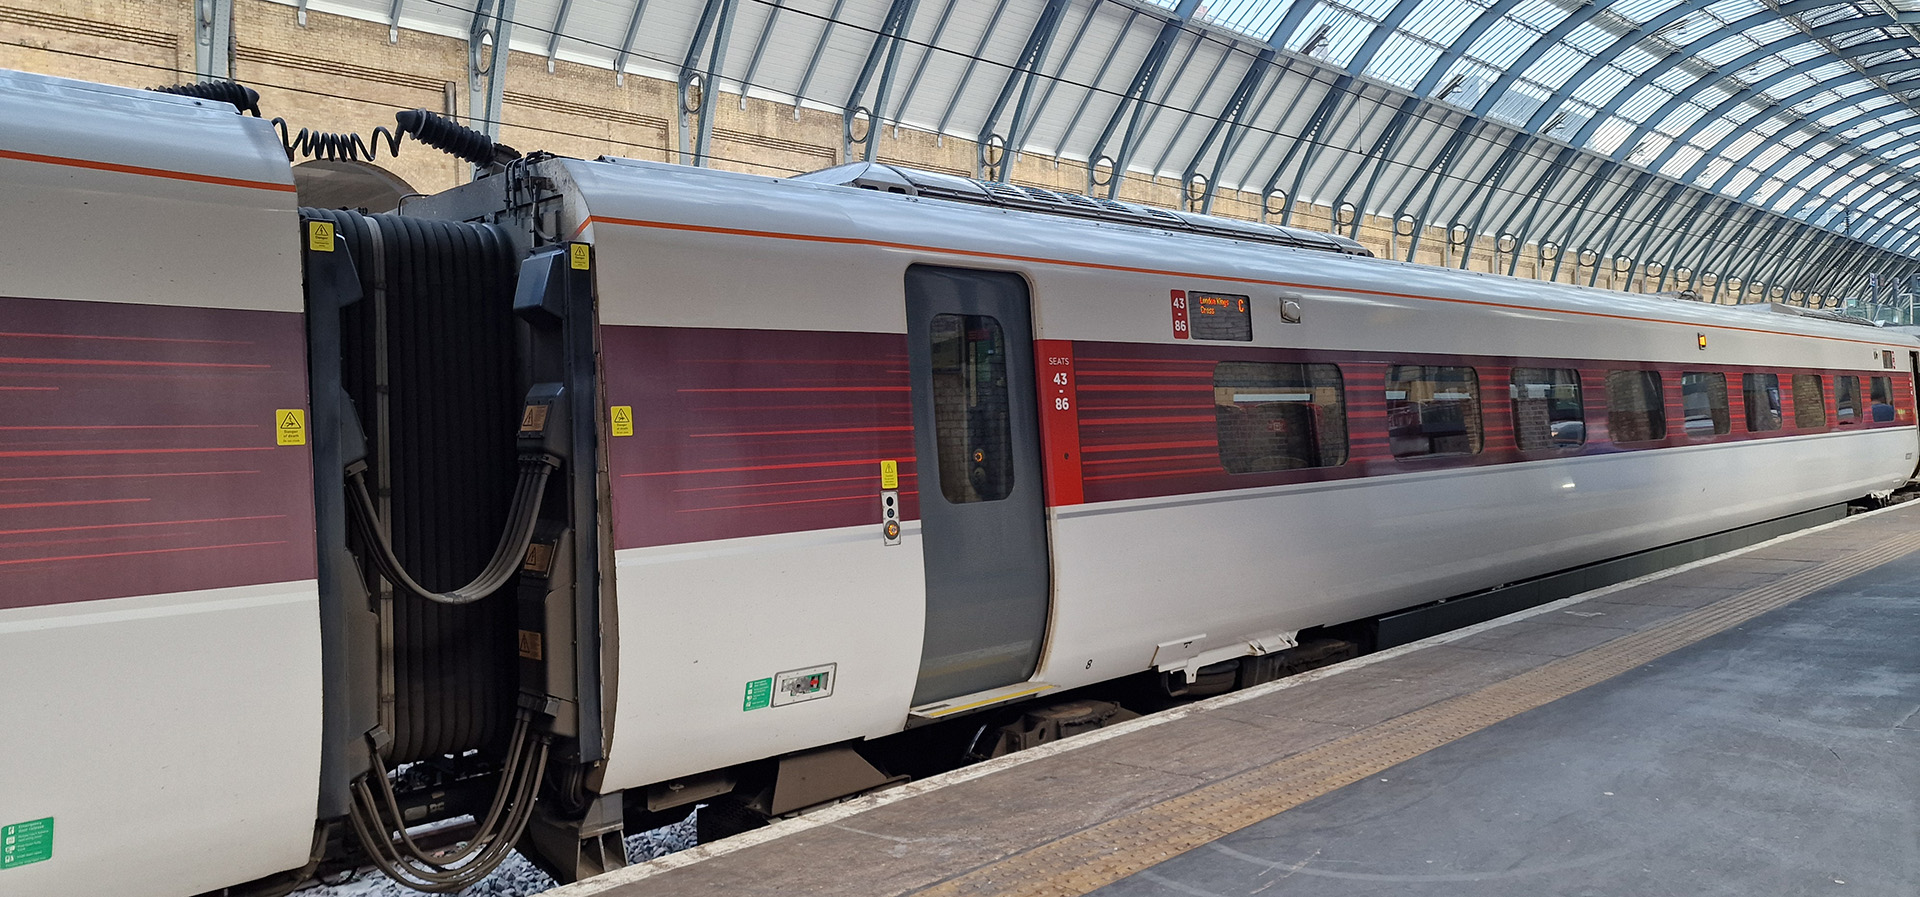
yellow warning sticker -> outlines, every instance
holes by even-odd
[[[335,225],[331,222],[311,221],[309,232],[309,247],[310,251],[327,252],[335,251]]]
[[[575,243],[570,246],[570,265],[573,270],[588,270],[590,263],[590,248],[587,244]]]
[[[306,444],[304,409],[280,409],[275,412],[277,446],[298,446]]]
[[[898,464],[896,460],[882,460],[880,464],[881,472],[881,488],[888,490],[899,489]]]
[[[611,406],[611,435],[615,437],[630,437],[634,435],[633,415],[631,406]]]

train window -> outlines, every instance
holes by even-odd
[[[1694,437],[1708,437],[1728,434],[1730,430],[1730,410],[1725,375],[1718,372],[1684,372],[1681,378],[1682,403],[1685,414],[1684,428],[1687,435]]]
[[[962,503],[1000,500],[1010,495],[1014,478],[1005,339],[1000,323],[989,315],[936,314],[930,323],[931,360],[941,491],[949,502]]]
[[[1803,430],[1824,430],[1826,426],[1825,391],[1821,376],[1806,374],[1797,374],[1792,377],[1793,400],[1796,428]]]
[[[1783,415],[1777,374],[1743,374],[1743,391],[1746,410],[1747,431],[1752,432],[1764,432],[1781,428]]]
[[[1578,371],[1570,369],[1513,368],[1511,372],[1510,389],[1517,447],[1522,451],[1580,447],[1586,442],[1584,411]]]
[[[1472,367],[1393,365],[1388,368],[1386,379],[1386,399],[1389,445],[1395,457],[1413,457],[1441,454],[1473,454],[1482,449],[1482,432],[1477,375]]]
[[[1850,425],[1861,421],[1858,377],[1850,375],[1836,376],[1835,388],[1836,408],[1836,417],[1839,425]]]
[[[1896,410],[1893,403],[1893,395],[1892,378],[1881,376],[1870,377],[1870,393],[1872,421],[1892,421],[1896,419]]]
[[[1342,377],[1337,367],[1329,364],[1296,364],[1249,362],[1222,362],[1216,366],[1213,378],[1220,464],[1231,474],[1335,466],[1346,463],[1348,449]]]
[[[1616,443],[1640,442],[1666,438],[1666,426],[1662,377],[1657,371],[1615,370],[1607,374],[1608,412],[1608,429],[1611,440]]]

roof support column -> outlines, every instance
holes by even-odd
[[[1830,284],[1834,282],[1846,265],[1863,248],[1858,244],[1852,244],[1839,233],[1833,233],[1828,245],[1821,254],[1816,257],[1806,273],[1805,280],[1809,292],[1819,292],[1826,296],[1831,293]]]
[[[1210,212],[1223,165],[1246,128],[1245,117],[1252,98],[1271,70],[1277,51],[1269,46],[1256,55],[1220,114],[1215,117],[1214,123],[1183,170],[1182,183],[1188,186],[1194,181],[1207,154],[1224,130],[1226,135],[1210,173],[1206,178],[1199,211]]]
[[[1605,235],[1593,241],[1596,245],[1596,250],[1603,258],[1607,257],[1614,238],[1631,205],[1640,198],[1656,179],[1652,172],[1642,172],[1616,201],[1603,220],[1612,222],[1608,225]],[[1589,283],[1590,287],[1596,284],[1599,266],[1596,265],[1594,273]],[[1611,252],[1613,258],[1620,258],[1623,254],[1616,249]],[[1628,254],[1629,261],[1637,261]]]
[[[1802,221],[1792,221],[1792,226],[1783,246],[1768,259],[1763,256],[1756,266],[1754,276],[1767,283],[1781,285],[1782,280],[1801,262],[1817,241],[1818,230]]]
[[[1516,206],[1516,213],[1521,208],[1526,209],[1525,217],[1517,229],[1513,227],[1512,215],[1504,221],[1498,231],[1515,233],[1518,244],[1527,243],[1532,235],[1532,225],[1540,207],[1541,200],[1558,182],[1565,174],[1579,152],[1571,147],[1562,147],[1555,157],[1545,168],[1525,195],[1523,201]],[[1519,254],[1517,249],[1509,265],[1509,276],[1517,272]],[[1544,243],[1540,240],[1530,240],[1538,246]]]
[[[616,75],[616,85],[624,85],[624,77],[627,63],[632,55],[632,49],[648,0],[634,0],[634,6],[628,20],[623,39],[615,58],[613,68]]]
[[[1713,195],[1698,191],[1696,200],[1675,224],[1672,233],[1658,244],[1654,253],[1670,257],[1670,261],[1663,266],[1662,274],[1656,286],[1656,292],[1663,292],[1667,277],[1680,267],[1691,267],[1684,259],[1687,238],[1699,217],[1713,200]]]
[[[1010,1],[999,0],[968,61],[960,79],[950,93],[950,99],[946,109],[936,127],[936,133],[943,135],[947,132],[949,123],[956,112],[960,101],[978,65],[984,58],[985,49],[995,33]]]
[[[1462,210],[1471,205],[1478,194],[1481,200],[1480,207],[1468,224],[1469,238],[1462,251],[1459,266],[1462,270],[1467,269],[1475,241],[1472,235],[1481,233],[1485,216],[1508,173],[1533,142],[1533,135],[1522,133],[1515,136],[1480,183],[1475,185],[1474,191],[1462,205]],[[1514,261],[1517,265],[1518,246],[1516,242]]]
[[[1068,0],[1048,0],[1013,67],[1009,72],[983,125],[977,143],[984,157],[986,149],[997,136],[994,131],[1002,112],[1018,90],[1018,100],[1004,138],[1000,138],[1002,153],[995,179],[1003,183],[1009,181],[1014,163],[1025,138],[1025,129],[1030,123],[1028,116],[1040,71],[1049,53],[1051,45],[1064,19],[1069,4]]]
[[[1140,127],[1148,99],[1156,86],[1167,57],[1183,32],[1185,23],[1198,7],[1200,0],[1181,0],[1172,17],[1165,21],[1153,44],[1143,59],[1127,89],[1122,95],[1103,131],[1088,153],[1088,194],[1093,196],[1098,188],[1105,187],[1107,198],[1117,198],[1125,175],[1126,166],[1141,137]],[[1127,121],[1127,128],[1114,155],[1108,155],[1107,146],[1123,120]],[[1100,182],[1098,171],[1104,162],[1110,171],[1106,182]]]
[[[853,160],[855,147],[859,146],[863,160],[873,161],[876,156],[878,135],[883,126],[888,92],[897,69],[904,38],[918,4],[918,0],[894,0],[876,33],[860,73],[843,107],[843,136],[842,158],[848,161]],[[873,104],[870,108],[863,102],[878,69],[880,73]],[[866,126],[864,133],[856,136],[855,129],[863,116]]]
[[[1290,148],[1286,157],[1270,179],[1263,195],[1271,194],[1281,174],[1287,166],[1287,162],[1297,151],[1300,157],[1288,194],[1288,201],[1283,211],[1281,225],[1291,224],[1291,217],[1304,183],[1306,173],[1323,145],[1322,140],[1328,131],[1330,122],[1354,85],[1353,76],[1343,73],[1324,97],[1305,127],[1299,140]]]
[[[700,19],[681,66],[677,82],[679,151],[681,164],[704,166],[708,165],[713,123],[713,110],[738,0],[706,0]],[[707,59],[703,67],[700,60],[704,50]]]
[[[1631,256],[1638,264],[1627,280],[1630,291],[1635,277],[1645,278],[1644,269],[1651,259],[1647,252],[1655,237],[1659,234],[1669,218],[1678,210],[1676,201],[1686,190],[1684,184],[1672,183],[1668,188],[1661,200],[1654,207],[1659,210],[1651,217],[1635,225],[1629,235],[1621,242],[1635,245]],[[1667,262],[1661,261],[1663,270],[1670,266]]]
[[[1744,282],[1751,283],[1756,281],[1761,259],[1765,252],[1773,248],[1777,240],[1790,232],[1792,220],[1780,215],[1769,215],[1769,223],[1759,239],[1753,241],[1743,250],[1736,250],[1726,266],[1730,272],[1738,271]]]
[[[234,50],[233,19],[233,0],[194,0],[195,29],[195,68],[197,76],[203,80],[229,81],[233,79],[233,54]]]
[[[1414,231],[1409,235],[1405,261],[1412,261],[1442,183],[1449,177],[1474,126],[1479,122],[1469,117],[1459,125],[1409,193],[1394,217],[1393,225],[1397,231],[1399,219],[1407,216],[1415,198],[1425,189],[1427,194],[1419,215],[1414,217]],[[1293,200],[1289,196],[1289,210]]]
[[[1754,207],[1735,207],[1731,216],[1724,218],[1703,239],[1701,269],[1715,272],[1723,284],[1729,279],[1731,267],[1728,263],[1738,249],[1738,240],[1726,237],[1729,233],[1740,235],[1747,234],[1758,219],[1767,213]]]
[[[509,66],[509,43],[512,26],[515,0],[479,0],[471,22],[468,45],[469,126],[496,141],[500,138],[500,123],[504,89]]]

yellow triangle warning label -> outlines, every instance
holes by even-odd
[[[631,406],[611,406],[611,435],[615,437],[631,437],[634,433],[633,417]]]
[[[304,409],[280,409],[275,412],[276,426],[276,444],[282,446],[297,446],[306,444],[304,413]]]

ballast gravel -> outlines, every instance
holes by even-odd
[[[473,886],[458,892],[459,897],[528,897],[556,887],[555,881],[516,852],[489,876]],[[695,815],[673,825],[628,836],[624,841],[629,864],[644,862],[692,847],[696,844]],[[294,892],[293,897],[419,897],[421,893],[394,882],[376,869],[370,867],[357,871],[350,880],[329,884],[319,884]]]

